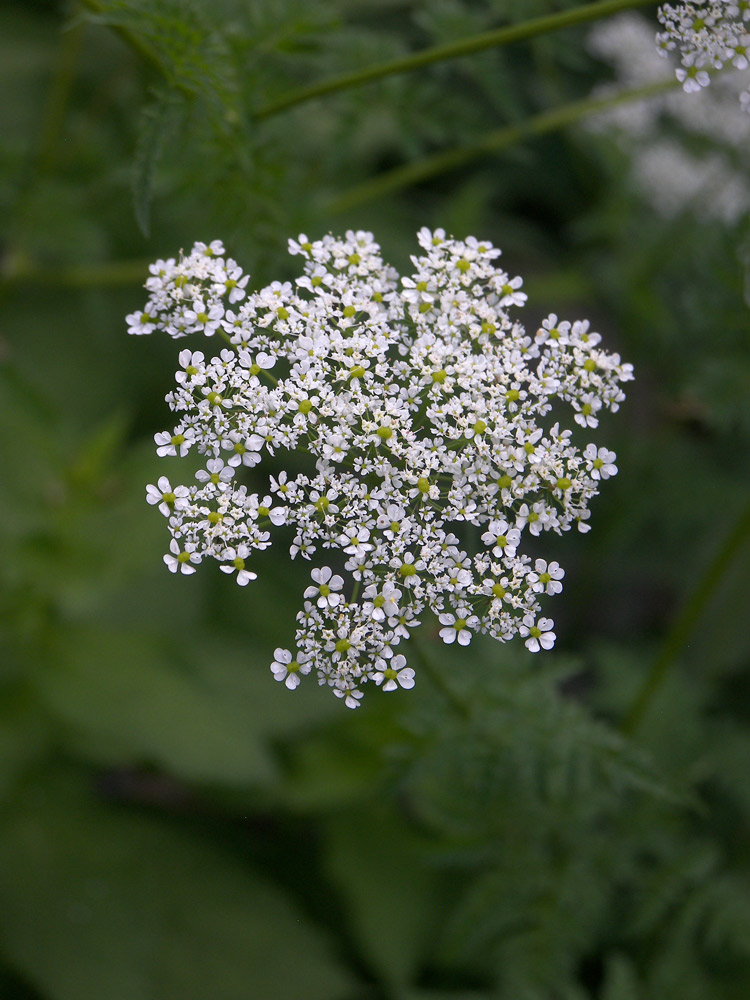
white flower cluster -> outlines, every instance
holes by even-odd
[[[684,0],[677,5],[665,4],[659,8],[658,18],[665,30],[656,35],[658,50],[665,55],[675,49],[679,49],[681,65],[675,72],[686,92],[696,92],[709,85],[711,70],[720,70],[726,65],[731,65],[740,70],[745,70],[749,67],[750,35],[747,30],[750,19],[750,0]],[[741,96],[742,108],[750,111],[750,91],[744,90]]]
[[[213,558],[243,586],[256,577],[249,565],[254,553],[269,546],[271,527],[288,533],[291,555],[309,559],[327,549],[331,564],[314,568],[297,617],[296,650],[277,649],[271,670],[292,689],[310,672],[354,709],[368,680],[388,690],[413,687],[414,672],[397,648],[428,608],[438,616],[443,640],[466,645],[477,631],[504,641],[519,633],[533,652],[553,646],[552,621],[540,615],[539,596],[561,591],[559,564],[520,553],[523,537],[588,527],[588,504],[602,481],[616,473],[614,453],[590,443],[582,450],[552,414],[553,403],[567,402],[581,428],[595,427],[602,409],[617,410],[633,368],[602,349],[587,321],[568,322],[549,315],[533,338],[508,313],[525,302],[521,278],[512,278],[495,264],[501,251],[471,237],[462,242],[423,228],[418,235],[424,255],[412,258],[415,274],[402,279],[384,262],[370,232],[348,232],[345,237],[290,241],[290,252],[304,257],[304,277],[246,295],[247,278],[218,242],[196,245],[187,257],[152,264],[145,310],[128,317],[129,331],[138,335],[162,329],[175,338],[198,332],[223,337],[228,346],[211,358],[189,348],[180,352],[176,387],[166,398],[179,421],[172,431],[156,434],[157,454],[175,456],[195,449],[206,458],[195,485],[173,487],[165,476],[147,489],[147,499],[166,515],[172,539],[165,561],[172,572],[191,573],[205,558]],[[297,453],[297,469],[269,475],[267,489],[252,493],[240,479],[244,469],[279,451]]]
[[[633,187],[662,215],[669,218],[687,211],[703,220],[734,224],[746,217],[750,209],[750,180],[745,166],[750,152],[750,132],[747,115],[737,101],[743,80],[739,73],[722,73],[700,94],[686,94],[681,90],[672,90],[645,100],[623,104],[591,119],[588,128],[613,133],[631,161]],[[601,93],[616,93],[621,90],[642,87],[662,79],[668,79],[672,71],[652,46],[653,29],[649,21],[633,11],[598,24],[589,34],[588,47],[595,56],[613,65],[617,83],[599,88]]]

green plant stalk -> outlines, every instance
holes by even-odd
[[[579,7],[471,36],[457,41],[429,48],[380,64],[337,76],[290,92],[256,110],[253,117],[261,119],[273,116],[309,100],[356,87],[385,77],[408,72],[436,63],[470,55],[486,50],[525,40],[568,27],[606,17],[621,11],[654,4],[654,0],[599,0]],[[96,0],[83,0],[89,4]]]
[[[43,114],[38,142],[37,163],[37,170],[43,173],[49,171],[53,166],[60,134],[67,112],[67,107],[77,68],[77,64],[83,41],[82,25],[76,25],[61,34],[57,63],[49,88],[46,106]]]
[[[750,504],[741,511],[734,525],[703,574],[684,609],[674,622],[638,694],[620,726],[621,732],[631,736],[641,724],[654,698],[662,686],[680,651],[686,643],[733,559],[740,545],[750,533]]]
[[[81,265],[58,267],[39,267],[20,253],[15,255],[11,254],[0,269],[0,287],[9,287],[30,284],[64,288],[112,287],[136,284],[143,284],[144,277],[148,272],[148,267],[152,260],[135,260],[115,261],[103,264]]]
[[[386,172],[372,180],[356,186],[331,201],[325,208],[326,212],[340,213],[366,202],[386,195],[459,167],[482,156],[499,152],[527,138],[543,135],[576,123],[591,115],[609,110],[625,103],[658,95],[679,85],[674,77],[647,86],[622,92],[612,97],[586,98],[534,116],[521,123],[503,127],[485,134],[478,142],[446,150]]]
[[[409,637],[409,647],[422,673],[428,676],[432,684],[442,695],[458,715],[464,719],[469,719],[472,713],[469,705],[461,699],[445,680],[441,673],[434,665],[426,654],[421,641],[412,632]]]

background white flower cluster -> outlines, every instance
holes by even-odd
[[[735,224],[750,212],[750,187],[746,167],[750,146],[750,125],[739,99],[746,82],[744,74],[733,72],[718,73],[710,86],[695,93],[673,90],[638,101],[630,102],[593,117],[588,127],[596,130],[613,132],[631,161],[632,181],[637,190],[660,215],[670,218],[687,211],[701,219]],[[654,48],[652,22],[633,11],[597,25],[589,34],[588,46],[593,55],[613,66],[617,83],[597,88],[601,94],[615,93],[620,89],[640,88],[670,77],[675,70]]]
[[[249,564],[254,553],[270,545],[272,527],[288,531],[291,557],[331,561],[313,569],[297,620],[296,650],[277,649],[271,670],[290,689],[311,671],[350,707],[357,707],[367,680],[390,690],[413,687],[414,672],[397,648],[428,608],[438,617],[444,642],[465,645],[480,631],[504,642],[519,633],[533,652],[553,646],[552,620],[540,616],[540,597],[562,590],[560,565],[521,553],[522,542],[548,531],[588,530],[589,504],[603,480],[616,473],[614,453],[593,443],[580,447],[552,407],[561,405],[582,429],[595,428],[602,409],[617,410],[633,368],[603,349],[587,321],[565,322],[551,314],[532,337],[509,314],[525,302],[521,278],[512,278],[496,264],[501,251],[472,237],[462,241],[422,228],[412,276],[401,278],[384,263],[370,232],[290,241],[290,252],[304,258],[304,277],[246,294],[247,277],[219,243],[197,243],[187,257],[152,264],[146,310],[128,316],[129,332],[220,335],[229,345],[212,357],[190,349],[180,352],[176,387],[166,398],[179,420],[173,430],[155,435],[159,456],[185,455],[192,448],[207,458],[194,486],[173,486],[165,476],[147,489],[147,499],[166,515],[172,539],[165,561],[172,572],[192,573],[205,558],[212,558],[243,587],[257,576]],[[240,480],[243,470],[278,452],[295,453],[289,468],[269,477],[267,489],[253,493]]]
[[[664,4],[659,8],[658,19],[665,29],[657,35],[658,51],[665,55],[676,49],[680,54],[680,66],[676,71],[676,76],[687,92],[695,92],[709,85],[711,72],[730,65],[740,70],[748,70],[748,51],[750,47],[750,34],[747,29],[750,18],[750,3],[746,0],[698,0],[698,2],[682,2],[678,4]],[[740,99],[744,110],[750,110],[750,91],[744,88]]]

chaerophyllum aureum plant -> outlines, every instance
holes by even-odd
[[[155,436],[158,456],[184,456],[193,448],[206,459],[193,484],[173,486],[166,476],[147,488],[147,499],[165,515],[172,539],[164,562],[172,572],[191,573],[210,557],[242,587],[256,579],[252,556],[270,545],[274,530],[286,532],[291,557],[312,561],[311,582],[302,595],[293,650],[278,647],[270,670],[292,690],[309,673],[355,709],[369,681],[388,691],[414,687],[414,671],[399,648],[428,609],[438,617],[442,641],[466,646],[478,632],[504,642],[519,633],[532,652],[553,647],[553,621],[541,615],[541,597],[561,592],[564,572],[556,562],[523,554],[524,541],[550,531],[588,530],[589,502],[603,481],[616,473],[614,453],[594,443],[578,446],[565,420],[593,429],[602,410],[617,411],[633,368],[602,348],[588,321],[565,322],[550,314],[533,337],[510,314],[525,303],[521,280],[498,267],[499,250],[470,236],[464,241],[422,228],[413,276],[401,278],[383,260],[370,232],[348,232],[344,238],[290,240],[290,252],[304,259],[303,277],[247,293],[248,278],[219,242],[196,243],[189,255],[152,264],[147,306],[128,317],[130,333],[219,336],[228,345],[214,355],[191,349],[181,350],[175,388],[166,396],[177,426]],[[245,470],[280,452],[290,457],[257,493],[241,481]]]

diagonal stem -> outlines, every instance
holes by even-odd
[[[686,643],[741,544],[750,533],[750,504],[741,511],[733,527],[709,564],[682,612],[674,622],[633,704],[619,727],[624,734],[631,735],[637,730],[644,718],[653,699],[660,689],[680,651]]]
[[[621,11],[654,4],[654,0],[600,0],[564,11],[531,19],[524,22],[485,32],[452,42],[425,49],[378,65],[367,67],[294,90],[254,111],[256,120],[270,117],[307,101],[333,93],[353,88],[388,76],[409,72],[436,63],[465,56],[538,36],[568,27],[606,17]]]
[[[446,681],[442,674],[434,665],[425,652],[423,644],[412,632],[409,638],[409,648],[413,654],[422,672],[427,675],[433,685],[456,712],[460,716],[464,719],[469,719],[471,715],[471,707],[459,697]]]
[[[330,202],[326,207],[327,212],[340,213],[366,202],[379,198],[459,167],[482,156],[499,152],[527,138],[543,135],[578,122],[591,115],[609,110],[622,104],[655,96],[675,88],[679,84],[675,78],[669,78],[646,86],[618,93],[614,96],[587,98],[535,115],[521,123],[503,127],[488,133],[475,143],[449,149],[390,170],[369,181],[352,188]]]

